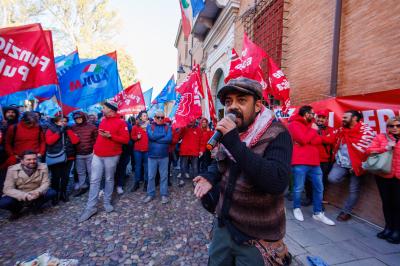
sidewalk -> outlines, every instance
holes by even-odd
[[[336,222],[336,226],[331,226],[325,225],[312,219],[312,207],[301,207],[306,221],[300,222],[295,219],[292,212],[292,202],[286,201],[287,213],[287,232],[285,242],[288,246],[289,250],[295,258],[293,265],[308,265],[307,256],[320,256],[328,265],[367,266],[391,265],[396,266],[400,265],[400,245],[391,244],[376,237],[376,233],[380,231],[381,229],[355,218],[347,222],[338,222],[334,219],[340,210],[330,205],[326,206],[326,216],[332,219]]]

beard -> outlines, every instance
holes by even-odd
[[[350,126],[350,122],[346,121],[342,121],[342,126],[346,128],[349,128]]]
[[[252,116],[247,120],[245,120],[243,114],[239,111],[235,109],[231,109],[229,113],[233,114],[239,119],[241,119],[242,123],[237,127],[240,134],[241,133],[245,132],[248,130],[249,126],[253,124],[258,113],[255,112],[255,109],[252,110]]]

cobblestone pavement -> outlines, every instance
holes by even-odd
[[[43,214],[35,215],[28,213],[15,222],[7,221],[8,212],[0,211],[0,265],[14,265],[15,261],[39,255],[47,251],[59,258],[79,259],[79,265],[207,265],[207,245],[209,241],[209,232],[212,226],[212,216],[203,209],[192,193],[192,187],[188,184],[183,188],[171,187],[170,203],[162,205],[159,197],[146,205],[141,202],[145,194],[142,190],[133,193],[129,192],[115,198],[115,212],[106,215],[100,203],[98,214],[82,224],[77,224],[76,220],[85,205],[87,197],[73,198],[66,204],[62,203],[55,207],[47,206]],[[311,207],[303,208],[305,222],[299,222],[294,219],[290,207],[292,202],[287,202],[287,234],[285,239],[290,251],[295,257],[294,265],[307,265],[307,255],[319,256],[330,265],[400,265],[400,245],[393,245],[375,237],[378,229],[356,219],[333,226],[327,226],[315,221],[311,217]],[[334,218],[339,210],[328,205],[326,211],[327,216]]]

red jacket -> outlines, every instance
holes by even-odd
[[[15,155],[21,156],[23,152],[27,150],[31,150],[44,156],[46,147],[43,131],[40,129],[39,125],[29,128],[23,123],[25,122],[21,122],[16,125],[10,126],[7,131],[6,138],[5,148],[7,153],[9,157],[15,157]],[[15,130],[14,129],[15,126],[17,126],[15,137],[14,134]]]
[[[336,137],[334,133],[334,129],[328,126],[327,125],[324,129],[320,128],[317,133],[321,136],[322,144],[318,145],[320,160],[320,162],[332,162],[334,158],[333,152],[333,148],[336,141]]]
[[[180,133],[179,128],[175,128],[175,130],[173,127],[172,132],[172,141],[169,146],[169,153],[173,152],[174,151],[176,146],[180,139]]]
[[[288,128],[293,140],[294,145],[293,150],[292,161],[292,165],[301,165],[318,166],[320,165],[319,152],[318,146],[322,143],[322,140],[315,129],[311,128],[312,123],[307,123],[304,118],[299,115],[294,115],[289,119],[289,123]]]
[[[46,144],[50,146],[55,144],[60,138],[61,137],[60,133],[56,132],[51,131],[53,130],[48,129],[45,134],[45,138]],[[78,144],[80,140],[78,136],[70,129],[67,129],[66,132],[70,141],[71,144],[74,145]],[[75,158],[75,154],[68,154],[68,152],[67,151],[68,159],[73,159]]]
[[[180,148],[180,155],[183,156],[199,156],[200,150],[201,141],[202,133],[200,128],[196,127],[186,127],[181,129],[181,134],[182,142]]]
[[[200,151],[204,153],[206,150],[206,146],[209,139],[213,136],[214,132],[208,128],[205,129],[201,128],[202,134],[200,149]]]
[[[400,141],[397,141],[396,145],[393,148],[392,168],[391,173],[387,174],[379,174],[379,176],[386,178],[391,178],[395,177],[399,179],[400,179]],[[386,134],[380,134],[375,137],[367,151],[368,156],[372,153],[382,153],[387,151],[388,139],[387,140]],[[389,138],[394,142],[396,141],[392,134],[388,134]]]
[[[146,130],[146,128],[144,129],[140,126],[138,125],[134,125],[131,131],[131,137],[134,142],[134,149],[135,151],[146,152],[148,151],[148,138]],[[141,134],[141,138],[139,140],[138,138],[138,134]]]
[[[111,135],[111,138],[104,137],[99,134],[96,140],[94,147],[94,154],[101,157],[109,157],[119,155],[122,153],[122,144],[128,144],[130,138],[129,133],[126,122],[118,117],[114,117],[104,117],[99,126],[99,130],[101,129],[105,131],[109,131]]]

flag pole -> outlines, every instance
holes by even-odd
[[[64,119],[63,106],[63,104],[61,94],[60,87],[58,83],[56,87],[58,93],[59,101],[61,109],[61,118]]]

